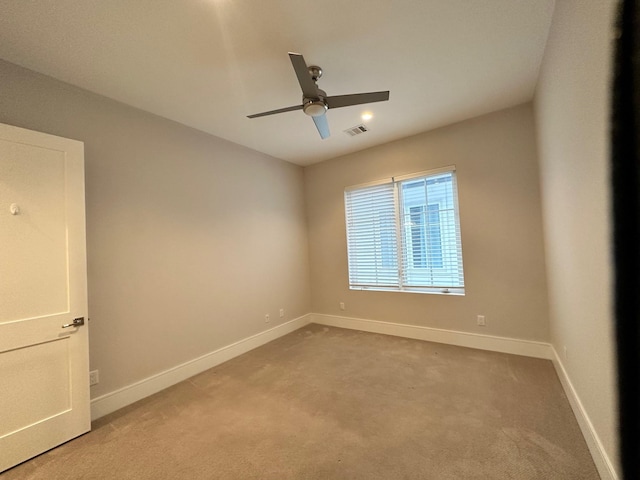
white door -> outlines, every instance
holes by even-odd
[[[0,123],[0,472],[90,430],[86,265],[83,143],[6,125]],[[84,318],[85,326],[75,326],[74,319]]]

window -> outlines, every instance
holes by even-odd
[[[409,207],[409,215],[410,237],[412,258],[410,264],[415,268],[425,268],[429,265],[438,268],[443,268],[442,251],[442,240],[440,223],[439,204],[426,204],[426,224],[424,205]],[[430,252],[429,256],[426,252]]]
[[[359,289],[464,294],[464,282],[455,172],[455,167],[448,167],[440,170],[383,180],[369,184],[347,188],[345,192],[345,205],[350,289]]]

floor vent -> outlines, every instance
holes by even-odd
[[[368,128],[363,124],[361,124],[354,127],[353,127],[343,131],[350,136],[355,136],[364,133],[368,131]]]

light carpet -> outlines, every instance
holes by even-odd
[[[599,478],[573,413],[550,361],[316,325],[310,325],[94,422],[92,432],[5,472],[1,480],[26,479],[274,479],[416,479],[427,480],[500,479],[588,480]]]

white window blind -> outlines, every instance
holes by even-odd
[[[452,166],[447,169],[407,176],[360,187],[351,187],[345,190],[345,202],[349,275],[350,289],[365,289],[464,294],[464,280],[455,170]]]
[[[398,256],[397,221],[395,203],[395,192],[393,183],[387,183],[345,192],[350,280],[351,286],[360,287],[398,287]]]

